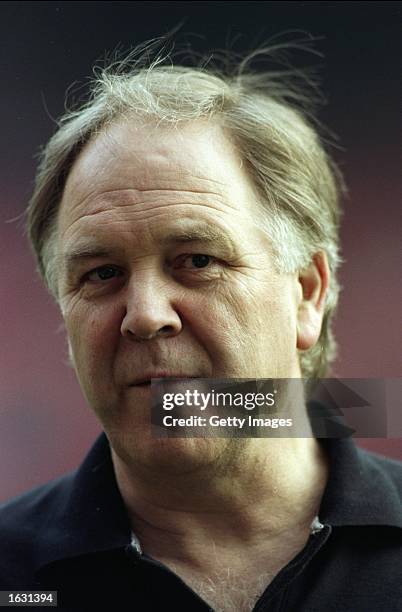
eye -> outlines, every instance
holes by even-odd
[[[96,268],[85,275],[83,279],[84,281],[97,282],[105,282],[109,280],[113,279],[122,275],[122,271],[114,266],[110,265],[105,265]]]
[[[208,255],[202,254],[193,254],[187,256],[183,259],[183,263],[185,268],[198,268],[198,269],[207,267],[212,262],[214,258]]]

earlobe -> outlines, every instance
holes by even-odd
[[[326,253],[321,251],[313,256],[311,263],[308,267],[300,271],[298,280],[302,290],[302,296],[298,307],[297,320],[297,348],[300,350],[307,350],[316,344],[320,335],[327,292],[328,290],[330,273]]]
[[[307,350],[316,344],[320,335],[322,320],[322,315],[310,304],[302,304],[299,309],[297,329],[297,348],[300,350]]]
[[[73,353],[70,341],[71,340],[67,339],[68,347],[68,362],[71,367],[75,369],[75,365]]]

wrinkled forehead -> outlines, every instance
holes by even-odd
[[[60,208],[62,212],[72,213],[74,208],[85,202],[90,214],[91,201],[95,205],[97,194],[130,189],[141,191],[184,191],[208,195],[214,194],[238,207],[252,206],[257,198],[252,182],[245,169],[240,155],[235,146],[217,123],[204,120],[176,127],[151,124],[141,124],[133,120],[125,120],[114,124],[104,129],[86,145],[74,163],[67,179]]]

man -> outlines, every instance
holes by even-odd
[[[29,231],[43,278],[59,304],[65,323],[71,359],[85,396],[105,430],[78,471],[5,504],[0,511],[0,590],[58,591],[58,604],[68,610],[91,610],[103,605],[112,610],[267,610],[312,611],[401,610],[400,563],[402,536],[400,465],[356,449],[351,440],[320,441],[314,437],[244,438],[156,438],[150,427],[150,380],[160,378],[298,378],[324,375],[335,351],[330,322],[337,301],[338,238],[339,212],[334,172],[317,134],[306,119],[286,101],[290,93],[275,77],[241,70],[230,77],[195,68],[153,64],[147,68],[135,67],[129,72],[103,71],[86,106],[66,116],[44,151],[28,216]],[[294,407],[306,428],[310,427],[305,403]]]

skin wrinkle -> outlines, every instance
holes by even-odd
[[[215,285],[218,292],[223,290],[223,285],[221,288],[221,284],[230,282],[230,273],[222,267],[219,263],[212,264],[214,268],[211,270],[205,278],[196,281],[196,285],[192,285],[194,289],[200,289],[202,285],[213,282]],[[170,267],[164,269],[164,282],[167,287],[171,278],[175,279],[175,270]],[[153,269],[153,264],[144,262],[144,265],[140,268],[137,267],[141,259],[140,257],[136,263],[137,269],[137,275],[142,272]],[[76,288],[76,284],[75,277],[71,276],[70,287],[73,292]],[[101,260],[88,266],[88,269],[94,266],[104,265]],[[123,276],[120,282],[126,282],[125,279],[129,271],[123,271]],[[133,291],[138,283],[139,282],[133,278]],[[246,273],[239,271],[240,274],[246,275]],[[238,278],[240,284],[242,282],[240,278]],[[80,268],[78,267],[77,276],[79,272]],[[86,269],[79,273],[81,275]],[[164,283],[159,286],[163,287]],[[113,264],[105,264],[108,265],[115,265]],[[145,259],[146,255],[142,257]]]
[[[198,194],[203,196],[210,195],[214,196],[220,200],[222,199],[222,194],[197,190],[157,189],[149,189],[145,190],[137,189],[118,189],[113,190],[103,190],[99,195],[94,198],[94,201],[103,200],[105,195],[120,194],[126,194],[127,193],[134,194],[138,192],[142,194],[152,194],[156,193],[163,196],[165,192],[175,193],[180,196],[187,193]],[[124,197],[113,197],[108,200],[118,200],[118,206],[122,207],[134,204],[140,205],[148,201],[146,200],[142,200],[138,198],[132,197],[125,204]],[[76,203],[76,207],[84,205],[90,200],[93,194],[91,193],[81,201]],[[110,209],[104,209],[100,208],[86,214],[85,216],[90,216]],[[149,198],[151,206],[153,209],[155,196]],[[230,207],[232,206],[228,203],[225,203]],[[182,205],[186,204],[184,201]],[[235,207],[231,207],[235,210]]]
[[[231,265],[233,269],[243,272],[247,277],[247,273],[254,267],[246,260],[253,257],[257,260],[255,251],[241,252],[229,252],[229,250],[238,250],[239,237],[236,232],[233,236],[221,234],[222,243],[227,246],[228,251],[224,253],[222,248],[217,254],[216,256],[223,255],[227,263]],[[79,245],[80,239],[75,239],[76,231],[77,229],[79,237],[80,228],[76,228],[75,222],[70,225],[68,234],[66,234],[66,246],[64,250],[68,252],[70,248],[68,244],[74,244],[74,250],[79,250]],[[127,219],[131,220],[131,214],[127,215],[127,211],[123,211],[122,216],[124,217],[114,221],[111,227],[106,221],[105,224],[107,229],[108,237],[116,228],[113,226],[127,223]],[[194,229],[188,226],[186,218],[181,218],[179,227],[172,231],[172,242],[176,231],[181,231],[182,225],[185,221],[184,225],[191,237],[192,233],[197,234],[198,230],[198,224],[194,225]],[[213,236],[219,231],[217,226],[213,227],[211,225],[211,231]],[[104,224],[102,223],[97,225],[98,235]],[[211,250],[208,246],[209,251],[212,255],[216,255],[215,247]],[[87,231],[88,235],[92,235],[91,226],[89,226]],[[205,221],[200,221],[200,227],[204,226]],[[63,255],[59,255],[59,261],[62,261]],[[256,264],[253,269],[257,270],[257,266]],[[264,241],[266,236],[261,236]],[[200,249],[203,250],[203,248],[200,243]],[[64,257],[69,256],[65,252]],[[121,231],[119,226],[117,231]],[[108,263],[112,263],[112,258]],[[118,258],[115,263],[119,263]],[[113,210],[107,212],[113,213]],[[169,237],[164,238],[167,241]],[[71,236],[67,235],[72,232]],[[68,268],[67,270],[67,278],[68,276]],[[84,244],[87,244],[86,239]],[[191,250],[191,245],[188,246]],[[76,221],[80,221],[82,217],[81,218]],[[219,242],[217,246],[219,247]]]
[[[136,218],[140,221],[147,221],[150,217],[150,212],[153,217],[156,217],[164,214],[164,208],[170,204],[166,204],[161,206],[151,206],[150,204],[149,210],[141,211],[132,211],[131,218],[135,219]],[[106,214],[110,216],[114,210],[109,210],[83,215],[73,221],[69,227],[69,232],[78,223],[98,215]],[[194,213],[194,209],[200,207],[202,211],[209,208],[220,213],[221,218],[222,216],[221,211],[210,205],[202,205],[192,204],[193,215]],[[127,224],[127,218],[130,220],[130,215],[124,219],[117,221],[117,223]],[[188,211],[188,204],[183,204],[179,205],[175,204],[176,209],[184,206]],[[57,258],[60,259],[60,253]],[[121,210],[119,215],[122,215]],[[141,213],[143,216],[139,217]]]
[[[215,227],[210,226],[204,222],[197,224],[192,224],[186,228],[182,221],[176,229],[166,235],[162,235],[161,239],[164,244],[174,243],[183,244],[193,242],[204,243],[208,242],[208,248],[214,247],[226,248],[228,252],[228,258],[233,259],[233,254],[237,247],[236,243],[230,236],[226,236]],[[90,252],[91,244],[93,241],[92,235],[89,239],[81,240],[83,247],[80,247],[80,241],[71,240],[66,242],[68,247],[69,242],[73,243],[72,249],[68,248],[59,257],[62,263],[67,262],[71,259],[73,261],[80,256],[81,249],[85,252]],[[127,224],[127,218],[113,222],[111,226],[112,232],[115,225]],[[101,222],[98,229],[104,225],[108,227],[107,222]],[[94,241],[99,243],[99,237]],[[128,229],[127,233],[132,233]]]
[[[66,258],[66,280],[67,284],[71,278],[72,288],[75,284],[75,275],[82,274],[86,270],[105,265],[116,265],[121,268],[119,262],[123,260],[125,255],[106,251],[102,253],[96,251],[93,253],[89,252],[82,255],[82,253],[72,254]],[[246,263],[242,264],[239,263],[239,258],[233,259],[224,263],[218,259],[211,264],[215,268],[220,267],[220,276],[221,280],[228,280],[228,273],[227,266],[229,265],[232,271],[238,272],[238,283],[243,282],[245,291],[249,291],[247,281],[251,276],[253,270],[257,271],[257,268],[251,266]],[[161,260],[160,266],[165,270],[166,274],[174,275],[176,269],[173,262],[169,262],[165,265]],[[210,276],[207,280],[210,281],[213,279],[218,280],[217,270],[209,272]],[[137,258],[135,263],[147,257],[147,255],[142,255]],[[184,252],[176,257],[181,258],[186,255],[188,257]],[[189,249],[193,249],[198,247],[192,245],[188,245]],[[198,285],[202,283],[202,279],[196,281]],[[72,257],[73,259],[69,264],[68,257]],[[258,282],[257,276],[254,281]],[[242,280],[241,275],[245,278]],[[218,285],[217,290],[220,290]]]

